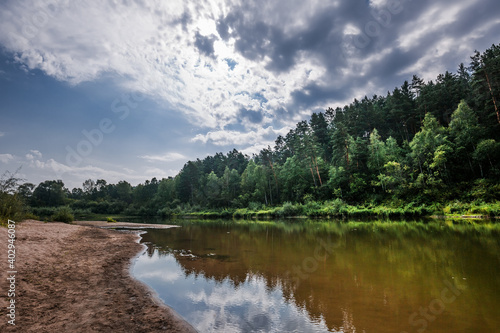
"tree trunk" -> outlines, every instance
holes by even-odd
[[[472,163],[470,158],[468,158],[469,165],[473,174],[473,177],[475,173],[473,167]]]
[[[277,177],[275,172],[274,169],[272,162],[269,159],[269,162],[271,169],[272,170],[276,185],[278,197],[279,197],[279,189]]]
[[[315,158],[315,162],[316,170],[320,184],[321,187],[322,185],[322,180],[320,175],[317,161],[316,156]]]
[[[485,74],[489,90],[493,101],[498,123],[500,124],[500,115],[499,110],[497,106],[496,100],[494,95],[493,90],[490,83],[489,77],[485,69]]]
[[[346,147],[345,145],[346,150],[346,154],[347,170],[349,167],[349,163],[350,165],[349,158],[349,147],[347,143],[346,142]]]
[[[269,180],[268,182],[270,193],[270,198],[271,206],[273,205],[272,192],[271,183]]]
[[[315,188],[316,186],[317,188],[317,185],[314,175],[312,163],[311,162],[310,169],[313,180]]]

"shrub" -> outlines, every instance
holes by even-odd
[[[64,222],[66,223],[74,221],[74,217],[70,208],[66,206],[57,209],[54,215],[50,218],[54,221],[60,222]]]
[[[254,211],[258,211],[262,209],[264,205],[260,203],[256,202],[250,202],[248,205],[248,209]]]
[[[169,208],[169,207],[165,207],[163,208],[158,210],[157,212],[157,216],[159,216],[163,218],[167,218],[172,216],[173,214],[172,209]]]
[[[6,221],[10,219],[17,221],[21,220],[24,215],[24,205],[20,197],[16,194],[11,194],[3,192],[0,192],[0,221]]]
[[[138,215],[141,216],[147,217],[148,216],[154,216],[155,214],[149,209],[143,206],[139,208]]]
[[[225,218],[229,218],[233,216],[233,212],[227,209],[225,209],[220,213],[220,217]]]
[[[56,213],[56,208],[54,207],[32,207],[31,209],[33,214],[41,217],[42,218],[46,218],[50,217]]]
[[[9,219],[17,220],[18,221],[22,219],[24,215],[25,211],[24,203],[21,196],[17,194],[18,185],[21,179],[16,177],[16,175],[19,170],[19,168],[16,172],[12,173],[8,171],[4,172],[0,177],[0,222],[5,222]]]
[[[107,217],[107,222],[110,223],[116,223],[117,221],[110,217]]]
[[[272,212],[269,210],[258,210],[260,211],[256,212],[256,216],[259,218],[267,218],[271,216],[272,216]]]
[[[233,216],[235,218],[246,218],[251,216],[251,212],[247,211],[249,210],[245,208],[241,208],[234,211]]]
[[[307,201],[304,208],[305,214],[309,216],[317,216],[319,211],[321,210],[321,204],[315,201]]]
[[[325,207],[321,210],[323,215],[332,216],[340,216],[348,213],[348,207],[349,207],[342,199],[338,198],[333,201],[331,201],[327,202]]]
[[[303,206],[300,204],[295,204],[295,205],[290,202],[285,202],[282,207],[275,209],[274,215],[282,217],[288,217],[299,216],[303,214],[304,213]]]

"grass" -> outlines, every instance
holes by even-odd
[[[231,219],[266,219],[308,217],[306,218],[329,219],[338,219],[355,218],[364,219],[381,218],[396,219],[429,217],[433,216],[438,217],[460,217],[463,215],[480,215],[483,217],[493,217],[500,216],[500,202],[492,203],[472,203],[472,204],[456,202],[445,205],[438,204],[426,205],[425,204],[417,205],[413,203],[405,204],[398,203],[381,205],[368,204],[366,205],[351,205],[346,203],[339,199],[331,201],[319,202],[309,202],[305,204],[296,204],[287,202],[280,206],[269,207],[256,207],[256,209],[244,208],[228,208],[216,210],[189,211],[183,214],[180,209],[178,214],[173,214],[172,217],[182,217],[206,219],[233,218]]]
[[[252,205],[246,208],[235,208],[203,209],[198,206],[179,206],[174,209],[159,209],[156,214],[147,215],[151,218],[162,218],[237,219],[272,219],[295,218],[332,219],[409,219],[425,217],[452,218],[460,218],[465,215],[479,216],[483,218],[494,217],[500,217],[500,201],[489,203],[478,201],[467,203],[456,201],[445,204],[435,203],[431,205],[397,202],[390,202],[383,204],[368,203],[363,205],[352,205],[338,199],[322,202],[310,201],[304,204],[287,202],[279,206]],[[104,214],[96,214],[87,209],[73,209],[64,205],[64,210],[60,213],[61,207],[43,207],[31,208],[24,214],[25,218],[52,220],[69,220],[69,215],[78,220],[91,220],[102,221],[132,219],[145,216],[138,214]]]

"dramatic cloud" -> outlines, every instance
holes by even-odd
[[[494,0],[476,1],[466,0],[433,2],[401,0],[353,1],[251,1],[208,1],[203,3],[179,1],[130,2],[126,1],[77,3],[53,0],[28,5],[24,2],[8,1],[2,5],[1,26],[3,32],[0,41],[6,48],[16,53],[16,60],[31,69],[37,68],[58,79],[74,84],[94,80],[107,73],[117,73],[122,79],[120,84],[168,102],[171,107],[186,114],[197,125],[218,128],[237,121],[238,112],[243,108],[252,109],[252,93],[259,93],[268,100],[261,106],[272,115],[281,107],[295,112],[324,107],[331,103],[348,101],[357,87],[366,87],[374,81],[398,82],[388,73],[409,75],[410,68],[432,74],[443,70],[448,58],[466,59],[471,46],[493,36],[494,27],[499,25],[497,15],[500,4]],[[251,92],[237,101],[233,98],[243,91]]]
[[[206,36],[202,36],[199,32],[196,32],[195,39],[195,45],[202,54],[204,54],[209,57],[215,58],[214,43],[217,39],[215,35]]]
[[[192,127],[181,134],[182,150],[193,144],[231,149],[234,145],[245,151],[253,151],[272,142],[278,133],[284,134],[299,121],[306,119],[311,113],[342,105],[365,95],[384,94],[415,74],[429,81],[445,71],[455,71],[459,63],[468,61],[474,49],[483,50],[498,42],[500,2],[493,0],[449,0],[437,1],[385,0],[269,1],[265,0],[149,1],[91,1],[43,0],[35,2],[6,0],[0,3],[0,46],[8,55],[8,62],[32,75],[40,73],[79,90],[104,81],[112,87],[108,105],[121,93],[138,92],[161,107],[149,108],[141,106],[142,115],[161,121],[160,113],[172,114]],[[138,160],[161,163],[182,160],[182,156],[154,154],[137,146],[137,151],[131,152]],[[12,77],[1,64],[0,80],[6,81]],[[24,156],[28,148],[23,146],[24,154],[17,151],[2,151],[3,155]],[[179,122],[165,124],[164,132],[175,131]],[[159,151],[182,151],[180,147],[168,146]],[[31,152],[25,158],[35,160],[37,156]],[[67,113],[76,113],[75,108],[69,108]],[[8,138],[0,132],[3,141]],[[84,161],[90,165],[96,161]]]

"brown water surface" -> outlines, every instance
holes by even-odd
[[[500,332],[500,225],[487,223],[477,224],[436,221],[427,223],[415,222],[323,222],[308,221],[291,222],[200,221],[184,223],[181,228],[148,231],[142,238],[149,250],[138,259],[134,267],[135,276],[154,288],[162,299],[179,313],[201,332],[448,332]]]

